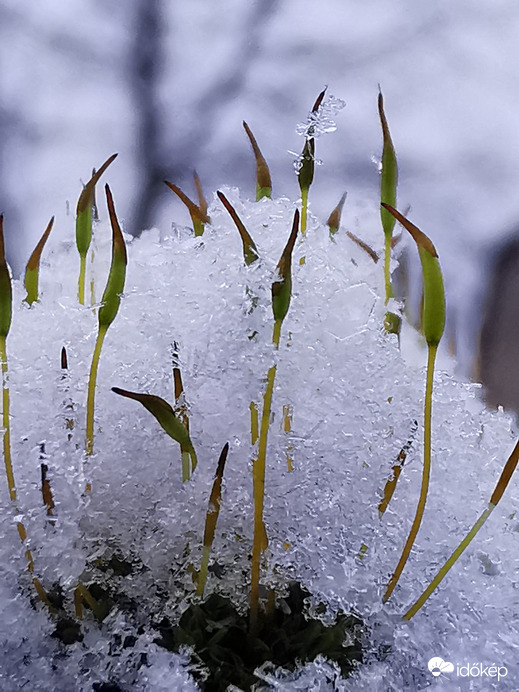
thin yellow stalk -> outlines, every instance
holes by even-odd
[[[268,541],[263,516],[267,441],[269,428],[271,407],[276,371],[275,363],[269,370],[267,376],[267,386],[264,396],[263,411],[261,420],[257,458],[253,463],[254,528],[251,573],[250,613],[250,630],[254,633],[258,628],[260,563],[262,553],[267,549]],[[292,254],[299,229],[299,211],[296,209],[290,235],[277,266],[278,278],[272,285],[272,308],[274,318],[273,341],[276,351],[279,347],[282,324],[290,307],[292,282],[291,273]]]
[[[86,273],[86,255],[81,254],[80,257],[80,268],[78,280],[78,300],[81,305],[85,305],[85,295]]]
[[[292,428],[292,414],[293,416],[292,407],[288,404],[283,405],[283,429],[286,434],[290,433]],[[290,443],[287,446],[286,456],[288,472],[292,472],[294,469],[293,460],[291,456],[292,446]]]
[[[389,299],[393,297],[393,290],[391,282],[391,276],[390,267],[392,240],[391,236],[386,234],[385,237],[385,243],[384,266],[385,288],[386,295],[385,302],[387,306]]]
[[[499,502],[511,478],[517,467],[519,460],[519,441],[518,441],[505,465],[492,495],[488,506],[481,515],[468,533],[451,555],[422,594],[408,611],[403,615],[403,620],[410,620],[420,609],[439,585],[458,559],[469,545]]]
[[[96,301],[95,294],[95,287],[94,274],[92,271],[90,281],[90,293],[91,305],[95,305]],[[95,254],[94,249],[92,247],[91,256],[91,266],[92,268],[94,264]]]
[[[254,532],[251,567],[250,618],[250,628],[253,633],[258,630],[259,597],[259,589],[261,558],[262,554],[268,546],[268,540],[263,519],[267,446],[273,390],[275,381],[276,364],[269,369],[267,376],[267,385],[264,397],[259,439],[258,453],[253,465],[254,524]],[[279,344],[281,322],[276,320],[274,327],[273,342],[277,350]]]
[[[408,611],[403,616],[402,620],[410,620],[421,608],[438,586],[457,560],[463,553],[490,515],[495,507],[494,505],[489,505],[489,507],[485,510],[465,537],[448,559],[433,579],[427,588]]]
[[[10,499],[16,509],[17,492],[11,455],[10,438],[10,402],[8,382],[8,371],[6,341],[10,323],[11,299],[11,286],[9,278],[7,296],[3,295],[4,301],[1,312],[2,325],[4,333],[0,335],[0,352],[2,379],[2,422],[4,431],[3,436],[3,448],[5,468]],[[2,279],[8,278],[8,270],[5,262],[3,242],[3,218],[0,216],[0,260]],[[45,591],[37,578],[33,577],[32,581],[40,598],[46,605],[50,605]],[[23,522],[17,521],[17,529],[22,545],[27,541],[27,533]],[[31,551],[26,548],[25,553],[28,571],[32,574],[34,570],[34,563]]]
[[[95,393],[98,369],[100,356],[103,342],[107,332],[107,326],[100,326],[94,349],[90,372],[88,388],[87,403],[86,435],[85,446],[85,451],[87,456],[93,455],[94,450],[94,423]]]
[[[382,602],[386,602],[390,597],[399,580],[413,546],[421,524],[425,508],[429,484],[431,464],[431,434],[432,400],[434,367],[438,345],[434,344],[428,346],[428,356],[424,414],[424,457],[422,481],[418,505],[411,529],[397,566],[388,584]]]
[[[304,236],[306,234],[307,222],[308,198],[309,188],[307,186],[301,190],[302,205],[301,212],[301,231]]]
[[[8,373],[6,343],[6,336],[0,336],[0,352],[2,375],[2,398],[3,406],[2,419],[4,432],[3,435],[3,448],[5,467],[10,498],[12,502],[16,502],[16,489],[11,455],[10,440],[10,416],[9,409],[10,405],[9,390],[7,381]]]

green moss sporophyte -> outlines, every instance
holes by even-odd
[[[429,237],[389,204],[382,203],[383,207],[408,230],[417,245],[422,266],[424,304],[423,302],[423,331],[428,347],[426,383],[424,405],[424,452],[422,481],[416,513],[399,561],[388,584],[383,598],[384,602],[389,599],[399,580],[419,531],[424,514],[428,492],[431,469],[432,425],[432,401],[435,361],[438,348],[445,326],[445,295],[442,274],[436,250]]]

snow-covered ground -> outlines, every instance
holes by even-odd
[[[296,244],[293,265],[293,296],[278,352],[273,352],[270,289],[275,266],[287,238],[295,205],[288,200],[252,202],[232,188],[226,191],[258,246],[262,261],[246,268],[237,231],[217,199],[211,205],[212,226],[198,240],[185,228],[155,230],[130,243],[127,280],[120,312],[109,330],[101,356],[96,402],[95,456],[83,457],[86,386],[96,329],[96,314],[76,303],[78,259],[74,243],[58,235],[51,237],[42,270],[42,301],[27,309],[21,284],[16,284],[13,326],[8,339],[12,428],[12,454],[19,493],[15,517],[5,486],[0,496],[2,516],[2,595],[0,688],[87,692],[109,682],[129,691],[192,689],[185,659],[158,648],[149,614],[176,616],[193,588],[189,562],[198,567],[205,512],[216,461],[224,441],[231,444],[214,551],[224,577],[210,576],[208,587],[247,602],[247,565],[252,531],[250,401],[261,403],[266,374],[274,359],[277,368],[268,451],[265,518],[269,539],[267,582],[275,584],[296,577],[331,608],[354,609],[366,623],[366,662],[350,680],[342,680],[334,668],[319,661],[288,676],[280,671],[264,673],[283,690],[421,690],[435,684],[450,690],[481,689],[516,690],[519,671],[517,653],[517,484],[515,480],[483,530],[433,596],[409,624],[400,619],[484,509],[515,440],[509,417],[484,409],[475,386],[457,382],[444,369],[437,372],[434,398],[433,472],[429,499],[418,541],[392,600],[383,607],[381,596],[402,548],[416,505],[421,478],[424,369],[404,362],[395,337],[384,333],[383,269],[342,232],[332,242],[326,229],[311,216],[307,237]],[[24,559],[15,524],[21,517],[28,531],[37,573],[47,588],[59,581],[69,608],[77,580],[104,579],[96,565],[115,554],[134,564],[131,576],[114,578],[121,599],[101,627],[86,615],[83,640],[63,649],[51,636],[54,626],[40,605],[31,609]],[[111,386],[150,392],[173,401],[171,347],[177,342],[198,466],[191,482],[181,484],[179,450],[138,403],[115,396]],[[377,199],[349,205],[344,216],[379,252],[381,248]],[[94,281],[98,298],[103,287],[110,250],[110,230],[105,222],[97,227]],[[376,507],[402,447],[408,454],[393,500],[381,520]],[[57,509],[50,519],[40,497],[40,463],[45,461]],[[437,681],[427,665],[435,657],[454,664]],[[287,403],[293,410],[292,431],[284,432],[282,410]],[[68,373],[64,379],[59,356],[64,343],[68,352]],[[358,554],[363,543],[368,549],[361,561]],[[287,451],[295,464],[289,472]]]

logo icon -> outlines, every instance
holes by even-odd
[[[428,665],[429,670],[433,676],[437,677],[445,673],[450,673],[454,671],[454,667],[453,663],[444,660],[440,657],[434,657],[429,660]]]

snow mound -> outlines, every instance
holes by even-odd
[[[198,239],[186,227],[147,231],[138,239],[127,238],[129,260],[125,292],[118,316],[108,332],[101,356],[97,386],[95,453],[84,460],[86,387],[97,327],[95,311],[76,304],[78,256],[71,240],[50,240],[41,271],[41,300],[28,309],[22,286],[15,282],[13,327],[8,339],[12,453],[20,506],[38,574],[47,588],[59,584],[68,602],[79,579],[85,581],[103,564],[113,566],[106,572],[133,606],[126,611],[118,602],[99,627],[87,613],[83,625],[84,639],[66,648],[52,636],[53,624],[39,604],[31,609],[25,563],[4,477],[0,505],[3,517],[0,639],[2,646],[0,689],[37,688],[41,690],[102,689],[103,682],[134,690],[196,689],[189,675],[188,654],[171,654],[157,646],[150,616],[179,617],[194,592],[190,564],[198,569],[207,503],[220,449],[230,442],[222,505],[211,559],[219,566],[209,578],[207,589],[230,595],[246,608],[252,531],[252,504],[250,403],[261,406],[267,370],[278,363],[267,454],[265,518],[269,539],[268,568],[261,581],[278,587],[294,577],[333,612],[354,610],[366,623],[366,662],[352,678],[343,681],[334,666],[319,659],[290,674],[266,669],[260,673],[268,684],[282,690],[377,690],[426,689],[433,679],[427,662],[435,656],[454,663],[450,689],[463,689],[458,667],[476,663],[508,667],[498,689],[516,689],[518,592],[519,490],[514,480],[491,519],[427,604],[408,624],[400,620],[485,507],[514,442],[511,420],[501,412],[488,411],[478,400],[478,388],[442,371],[436,373],[433,412],[433,466],[429,500],[417,542],[393,598],[382,607],[381,595],[399,557],[415,511],[421,478],[424,369],[408,365],[399,352],[397,337],[384,332],[383,269],[344,233],[346,227],[381,252],[383,241],[377,204],[345,205],[341,230],[334,237],[310,215],[307,235],[298,241],[294,252],[292,300],[277,352],[273,349],[270,289],[278,261],[289,234],[295,205],[285,198],[250,203],[234,189],[224,190],[258,246],[261,260],[246,267],[237,229],[217,199],[209,208],[212,223]],[[177,350],[199,465],[190,482],[181,483],[180,450],[139,403],[116,396],[111,387],[155,394],[173,403],[172,351]],[[91,274],[97,302],[103,293],[110,254],[111,230],[102,222],[95,228],[95,270]],[[377,512],[383,488],[403,447],[408,455],[393,500],[381,520]],[[51,518],[42,503],[40,469],[45,462],[56,506]],[[126,576],[116,573],[112,557],[132,568]],[[60,369],[61,347],[67,348],[68,371]],[[284,430],[286,407],[291,411],[291,431]],[[486,678],[487,689],[497,689],[497,678]]]

